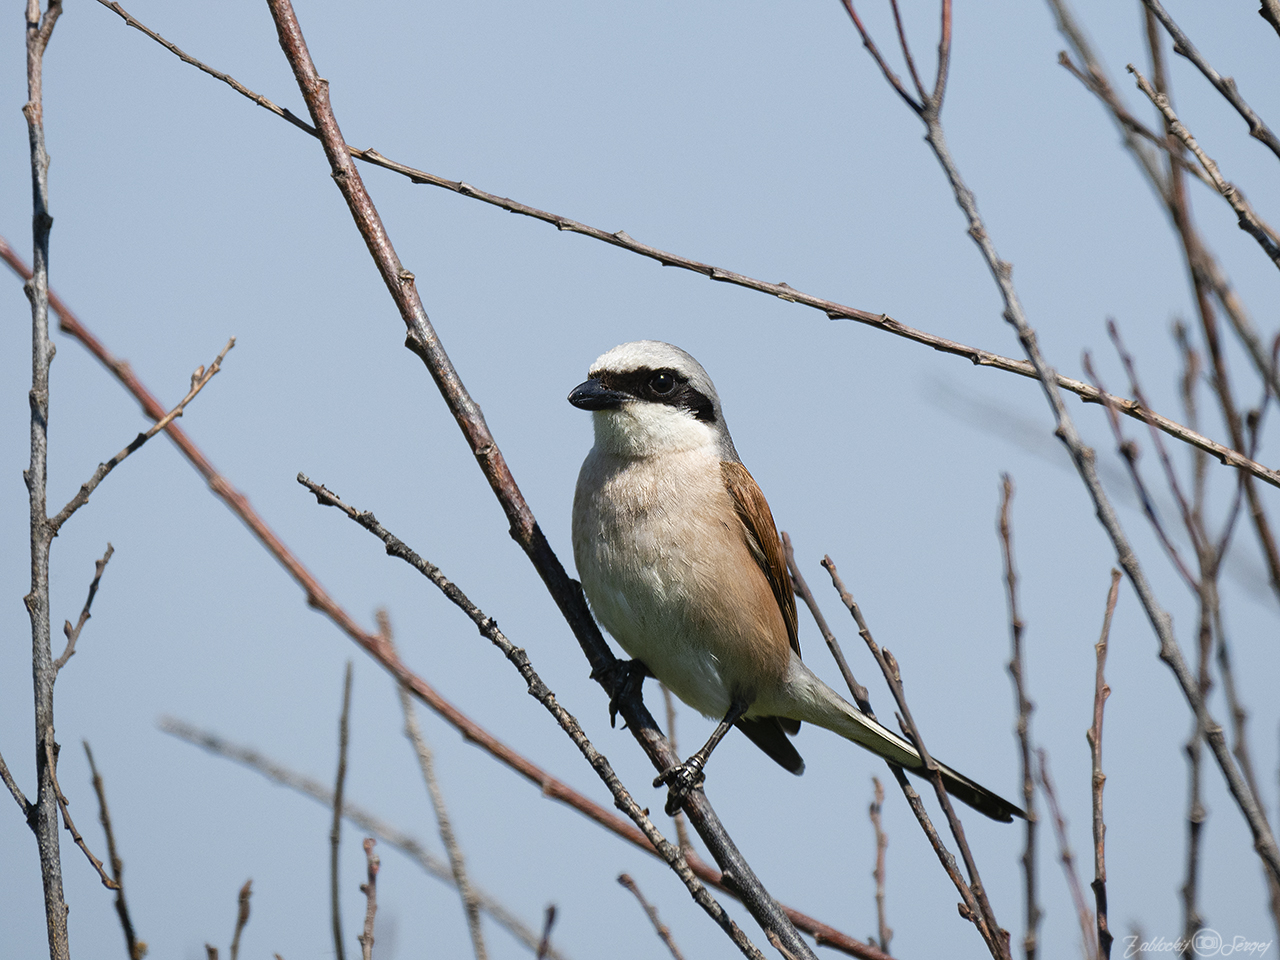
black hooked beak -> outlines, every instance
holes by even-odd
[[[591,378],[576,386],[568,396],[568,400],[571,404],[580,409],[593,411],[617,408],[633,398],[627,394],[605,388],[597,378]]]

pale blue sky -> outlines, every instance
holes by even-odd
[[[1080,484],[1054,440],[1039,387],[792,304],[704,279],[375,169],[361,171],[446,347],[484,413],[543,529],[568,565],[569,501],[591,424],[563,399],[597,355],[625,339],[664,338],[692,352],[715,379],[737,447],[768,496],[856,670],[883,715],[891,701],[817,562],[831,553],[881,642],[899,657],[913,709],[934,755],[1013,799],[1019,792],[996,515],[1000,472],[1011,472],[1035,737],[1049,751],[1082,871],[1090,880],[1087,729],[1096,640],[1112,555]],[[609,730],[605,698],[506,524],[404,332],[314,141],[164,51],[96,3],[70,2],[46,55],[45,119],[51,156],[52,286],[169,403],[232,334],[238,346],[181,423],[346,608],[366,624],[386,604],[408,662],[496,735],[607,806],[607,793],[509,666],[432,587],[293,481],[301,470],[377,516],[458,582],[520,645],[642,802],[661,810],[648,763],[627,733]],[[1012,357],[1022,355],[918,123],[879,77],[838,4],[450,5],[298,2],[300,21],[349,143],[673,251],[865,309]],[[156,731],[156,717],[171,712],[328,781],[333,773],[342,664],[356,660],[349,796],[439,846],[388,677],[324,620],[165,440],[156,440],[113,474],[53,544],[53,622],[74,618],[107,540],[117,548],[83,637],[56,690],[61,779],[88,842],[105,853],[79,739],[91,740],[112,802],[135,925],[156,957],[201,958],[206,940],[227,949],[239,884],[252,875],[255,893],[242,956],[329,957],[326,811]],[[1170,318],[1192,310],[1175,238],[1100,108],[1055,61],[1062,42],[1041,2],[958,4],[946,132],[1052,363],[1075,376],[1086,348],[1113,389],[1124,385],[1103,322],[1118,319],[1158,409],[1178,415]],[[663,950],[615,875],[631,872],[691,957],[736,955],[665,868],[551,801],[423,713],[474,880],[536,926],[548,901],[559,905],[557,940],[569,957],[655,957]],[[792,779],[734,734],[710,763],[708,794],[737,841],[777,897],[861,938],[874,932],[873,837],[865,813],[879,761],[822,730],[798,738],[809,771]],[[1105,739],[1112,929],[1177,937],[1183,864],[1185,706],[1126,585],[1114,623]],[[15,280],[0,295],[8,346],[0,359],[0,749],[26,789],[33,783],[25,552],[29,309]],[[77,343],[55,334],[49,502],[56,507],[145,424],[135,404]],[[131,2],[127,9],[186,50],[300,114],[305,111],[264,4]],[[899,957],[986,955],[900,796],[887,797],[889,919]],[[1277,612],[1248,530],[1223,590],[1267,808],[1276,810]],[[1207,764],[1203,914],[1222,935],[1270,940],[1261,872],[1218,772]],[[469,951],[456,896],[395,852],[383,849],[379,958]],[[1280,122],[1274,34],[1245,0],[1208,9],[1180,1],[1172,13],[1273,126]],[[1183,60],[1172,62],[1177,104],[1195,133],[1264,216],[1278,217],[1275,161]],[[21,19],[15,6],[1,32],[0,232],[29,258],[30,218]],[[12,805],[0,815],[0,927],[15,958],[46,950],[35,843]],[[1276,331],[1277,274],[1220,200],[1192,186],[1199,220],[1268,337]],[[63,834],[73,956],[122,955],[111,899]],[[999,918],[1020,939],[1022,829],[970,817],[967,827]],[[1146,61],[1137,7],[1092,1],[1079,10],[1135,113],[1148,117],[1122,66]],[[1188,650],[1195,611],[1121,482],[1112,485],[1127,528]],[[1078,957],[1078,930],[1047,827],[1042,831],[1043,957]],[[351,952],[362,906],[360,834],[346,830],[343,892]],[[1101,410],[1069,404],[1107,469],[1118,464]],[[936,41],[934,7],[904,12],[927,70]],[[801,626],[806,659],[834,684],[838,677],[811,623]],[[1240,402],[1254,404],[1259,389],[1232,345]],[[679,733],[687,752],[711,727],[684,710]],[[527,955],[489,924],[492,956]],[[890,48],[885,12],[868,4],[865,16]],[[1212,469],[1218,517],[1233,479]],[[1276,462],[1274,414],[1260,458]]]

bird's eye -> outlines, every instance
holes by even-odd
[[[650,378],[648,384],[650,388],[656,395],[663,396],[669,395],[674,389],[676,384],[674,376],[669,371],[659,371]]]

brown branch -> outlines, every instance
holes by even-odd
[[[873,776],[873,799],[869,807],[869,817],[873,827],[876,845],[876,858],[873,873],[876,906],[878,946],[885,951],[889,950],[893,932],[892,928],[888,926],[885,908],[885,870],[888,839],[882,827],[882,812],[884,797],[884,791],[880,780]]]
[[[331,828],[329,836],[330,846],[330,862],[329,866],[331,927],[337,960],[344,960],[345,952],[340,903],[340,853],[341,825],[349,740],[349,721],[353,675],[352,662],[348,660],[345,668],[341,709],[339,723],[339,751],[335,785],[333,796]]]
[[[617,877],[618,883],[631,892],[638,902],[653,926],[656,932],[675,960],[684,960],[682,955],[673,939],[670,929],[661,921],[656,908],[647,901],[633,879],[626,873],[622,873]]]
[[[1042,748],[1037,751],[1039,780],[1051,813],[1059,846],[1059,856],[1077,914],[1082,934],[1086,957],[1092,960],[1098,956],[1098,946],[1093,916],[1086,903],[1075,867],[1074,856],[1069,843],[1066,822],[1059,805],[1053,783],[1048,771],[1046,751]]]
[[[374,926],[377,906],[376,899],[376,883],[380,865],[380,859],[373,851],[377,841],[368,836],[363,842],[367,865],[367,882],[360,885],[360,891],[366,895],[366,911],[362,933],[357,938],[362,948],[362,960],[371,960],[374,941]]]
[[[1064,0],[1047,0],[1055,13],[1060,30],[1083,62],[1092,84],[1081,73],[1065,63],[1108,107],[1123,136],[1124,140],[1171,216],[1172,186],[1153,152],[1131,132],[1131,124],[1137,123],[1119,101],[1102,65]],[[1246,348],[1260,375],[1270,383],[1274,394],[1280,395],[1280,374],[1246,310],[1215,258],[1202,243],[1200,265],[1206,282],[1230,320],[1237,335]],[[1160,138],[1143,127],[1143,136],[1157,142],[1164,154],[1180,169],[1186,170],[1212,186],[1203,170],[1186,159],[1176,141],[1171,143],[1168,137]]]
[[[1106,826],[1103,814],[1103,790],[1106,778],[1102,770],[1102,741],[1104,705],[1111,692],[1104,679],[1104,672],[1111,622],[1118,597],[1119,584],[1122,577],[1121,572],[1113,568],[1100,638],[1095,646],[1096,662],[1095,692],[1092,724],[1086,735],[1090,748],[1092,767],[1092,825],[1095,871],[1095,877],[1091,884],[1095,897],[1097,938],[1101,960],[1109,960],[1113,938],[1109,930],[1106,886],[1105,841]]]
[[[1165,10],[1158,0],[1142,0],[1146,7],[1161,23],[1174,41],[1174,51],[1191,61],[1220,93],[1247,122],[1251,136],[1259,140],[1280,158],[1280,141],[1238,92],[1234,79],[1221,76],[1198,51],[1192,42]]]
[[[943,338],[898,322],[885,314],[862,310],[799,291],[785,283],[767,282],[635,241],[624,231],[608,231],[504,197],[483,191],[464,181],[455,181],[386,158],[372,148],[362,150],[344,143],[342,147],[351,157],[410,178],[413,183],[433,186],[555,226],[558,231],[589,237],[668,266],[688,270],[720,282],[729,283],[822,311],[831,320],[852,320],[949,354],[962,357],[975,364],[1034,379],[1038,376],[1031,364]],[[1222,463],[1249,472],[1274,485],[1280,486],[1280,472],[1264,466],[1167,418],[1121,398],[1111,398],[1125,415],[1149,422],[1178,439],[1210,453]],[[98,0],[134,26],[203,71],[223,81],[249,99],[315,137],[320,137],[316,129],[223,73],[195,60],[137,21],[115,2]],[[1057,375],[1058,386],[1079,396],[1086,403],[1104,402],[1093,388],[1080,380]],[[945,89],[947,60],[940,61],[935,96],[940,97]],[[944,12],[943,46],[949,58],[949,17]],[[6,256],[0,240],[0,256]]]
[[[1255,848],[1271,873],[1280,879],[1280,851],[1256,794],[1242,776],[1227,747],[1222,730],[1210,713],[1174,635],[1169,614],[1160,606],[1133,551],[1117,515],[1098,478],[1094,451],[1084,443],[1064,403],[1056,374],[1040,351],[1037,335],[1029,323],[1012,280],[1013,266],[1000,258],[979,213],[975,196],[963,179],[951,155],[939,117],[941,102],[928,104],[920,116],[926,128],[925,139],[933,151],[967,220],[969,235],[978,246],[1004,302],[1003,318],[1016,330],[1021,345],[1035,371],[1055,418],[1055,433],[1067,449],[1094,506],[1096,515],[1112,543],[1119,564],[1131,581],[1159,643],[1159,658],[1169,666],[1188,705],[1201,726],[1230,792],[1250,828]],[[1218,386],[1225,391],[1225,369]],[[1275,581],[1280,592],[1280,576]],[[1182,182],[1175,176],[1175,187]]]
[[[231,743],[218,735],[198,728],[172,717],[162,717],[157,724],[161,730],[184,741],[224,758],[243,765],[276,783],[309,797],[327,809],[332,809],[333,791],[317,780],[304,776],[264,756],[256,750]],[[388,823],[348,800],[343,803],[343,816],[356,827],[404,853],[431,875],[449,885],[454,885],[454,877],[448,864],[431,854],[420,840]],[[525,924],[492,895],[474,886],[473,891],[482,910],[533,952],[538,947],[538,934]],[[551,960],[566,960],[554,950],[550,954]]]
[[[823,615],[812,592],[799,569],[795,559],[793,546],[790,536],[784,531],[781,536],[787,566],[795,593],[804,601],[815,621],[859,709],[865,714],[874,718],[874,713],[871,706],[867,689],[857,681],[843,654],[842,648]]]
[[[1126,69],[1135,77],[1138,88],[1148,97],[1164,117],[1168,129],[1197,159],[1210,179],[1212,185],[1228,203],[1237,216],[1240,228],[1254,237],[1273,263],[1280,267],[1280,240],[1271,227],[1259,218],[1237,187],[1223,178],[1215,162],[1207,156],[1194,137],[1176,115],[1167,96],[1155,90],[1143,75],[1130,63]]]
[[[91,494],[112,470],[183,413],[186,407],[221,369],[221,362],[236,342],[233,336],[207,370],[201,365],[192,374],[190,388],[186,396],[171,410],[162,417],[146,431],[140,433],[125,447],[105,463],[100,463],[90,479],[83,484],[77,493],[48,524],[53,536],[73,513],[87,503]]]
[[[0,777],[8,788],[19,806],[24,818],[30,826],[34,813],[34,808],[14,779],[1,754],[0,756]]]
[[[1036,838],[1038,822],[1035,806],[1034,768],[1029,723],[1034,706],[1025,693],[1022,641],[1024,625],[1018,609],[1017,576],[1013,553],[1010,509],[1014,491],[1012,479],[1008,474],[1002,474],[1002,496],[998,522],[1004,565],[1012,647],[1012,654],[1008,668],[1013,683],[1017,710],[1016,730],[1021,759],[1024,808],[1026,813],[1025,846],[1021,859],[1024,873],[1025,915],[1024,954],[1028,960],[1034,960],[1037,952],[1038,932],[1042,914],[1037,898]]]
[[[938,766],[927,750],[907,704],[897,663],[890,652],[879,647],[873,638],[860,609],[840,578],[833,561],[826,555],[822,565],[828,570],[835,588],[854,619],[861,635],[881,669],[898,705],[905,732],[919,752],[926,778],[932,783],[964,862],[969,879],[967,884],[958,871],[954,859],[934,833],[929,837],[942,864],[964,901],[962,914],[973,923],[996,960],[1009,960],[1008,935],[999,925],[985,893],[962,826],[946,793]],[[901,785],[905,783],[905,776],[899,768],[891,766]],[[931,823],[926,829],[926,834],[933,832]],[[927,818],[920,823],[925,826]]]
[[[74,628],[69,621],[64,621],[64,633],[68,642],[63,652],[53,663],[55,674],[61,671],[75,651],[75,645],[84,626],[90,618],[90,610],[106,566],[114,552],[114,547],[109,543],[102,558],[95,563],[95,574],[91,582],[85,604]]]
[[[537,960],[542,960],[550,954],[550,936],[556,919],[557,911],[555,904],[549,904],[546,909],[542,934],[535,955]]]
[[[237,919],[229,952],[230,960],[237,960],[241,935],[250,917],[250,900],[252,893],[252,879],[250,878],[243,885],[238,894]]]
[[[500,650],[517,669],[527,684],[527,692],[546,708],[568,735],[614,797],[616,806],[627,814],[682,881],[694,899],[720,926],[746,956],[762,960],[762,955],[711,895],[690,867],[682,852],[664,837],[618,778],[609,762],[588,739],[575,717],[559,704],[554,694],[535,671],[525,651],[510,642],[496,624],[433,564],[425,560],[380,524],[371,512],[358,510],[346,504],[329,490],[300,474],[297,479],[315,495],[319,504],[335,507],[383,542],[388,555],[401,559],[426,577],[472,620],[481,634]]]
[[[46,742],[46,763],[50,772],[54,794],[62,815],[64,826],[71,835],[75,844],[79,847],[96,871],[103,886],[111,890],[119,890],[119,884],[108,875],[101,860],[93,854],[72,820],[69,811],[69,802],[59,785],[56,773],[56,757],[60,748],[50,737]]]
[[[92,784],[98,799],[100,811],[100,821],[105,833],[112,877],[116,884],[115,906],[125,939],[129,960],[142,960],[148,949],[147,943],[137,938],[126,903],[123,886],[123,864],[117,850],[112,823],[106,798],[104,782],[97,769],[88,740],[83,740],[83,745],[92,775]]]
[[[433,754],[420,728],[409,691],[404,685],[397,687],[405,723],[405,734],[413,747],[435,813],[439,835],[446,852],[455,886],[461,898],[474,953],[476,960],[486,960],[487,954],[481,928],[479,903],[471,888],[465,865],[465,859],[455,836],[443,793],[435,773]],[[378,610],[379,633],[394,647],[389,616],[385,610]]]

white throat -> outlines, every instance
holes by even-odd
[[[595,445],[600,452],[623,458],[645,458],[702,449],[717,450],[722,446],[721,433],[715,426],[699,420],[686,411],[662,404],[640,401],[632,401],[615,408],[596,411],[592,414]]]

